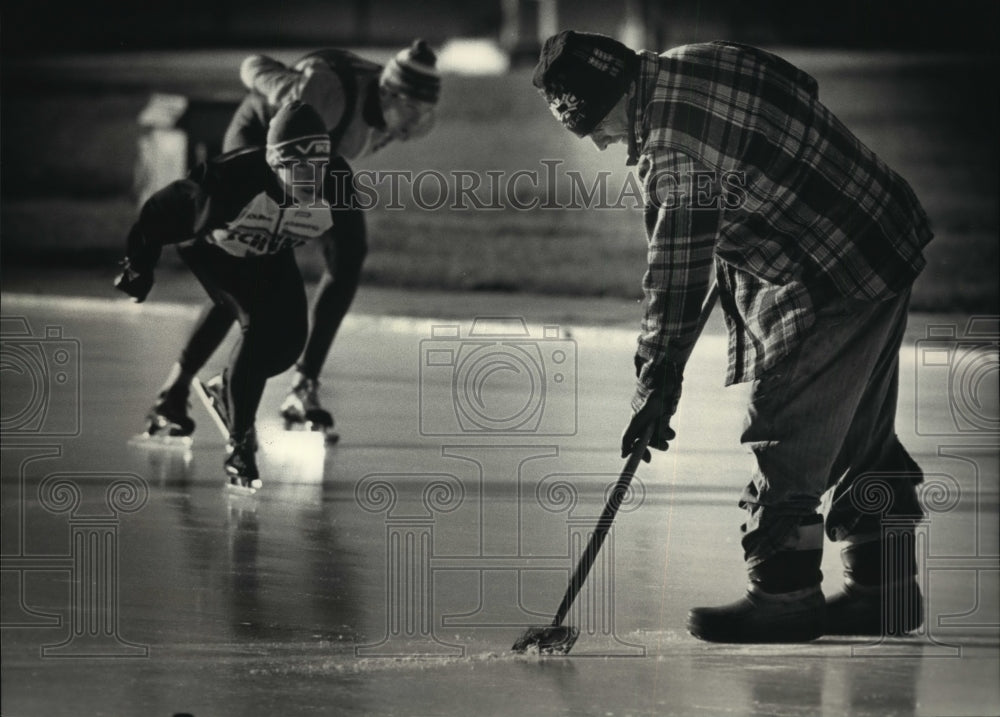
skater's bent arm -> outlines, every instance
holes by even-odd
[[[127,238],[126,255],[135,269],[139,271],[151,271],[155,266],[163,246],[187,240],[193,236],[201,191],[196,184],[188,180],[181,180],[172,183],[151,196],[142,207],[138,219],[131,229]]]
[[[253,55],[244,59],[240,68],[240,76],[241,80],[248,90],[262,94],[272,106],[278,106],[297,98],[297,85],[302,81],[302,74],[285,66],[284,64],[265,55]],[[288,96],[295,92],[296,96]]]
[[[682,372],[697,339],[699,314],[712,276],[714,247],[720,219],[720,210],[710,201],[714,188],[698,185],[698,176],[709,177],[704,165],[681,153],[665,151],[644,157],[644,164],[640,169],[646,191],[645,219],[648,238],[648,266],[643,281],[645,307],[635,360],[638,385],[631,405],[634,411],[639,412],[656,390],[660,399],[667,402],[667,413],[672,413],[679,398]]]
[[[320,114],[328,129],[336,126],[346,109],[346,101],[341,81],[331,67],[322,58],[309,58],[292,69],[265,55],[253,55],[243,61],[240,72],[241,79],[247,88],[264,96],[269,105],[276,108],[297,99],[313,106]]]

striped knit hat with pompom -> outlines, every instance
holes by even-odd
[[[433,104],[437,102],[440,94],[441,78],[436,66],[437,57],[425,41],[419,38],[409,47],[396,54],[385,67],[380,77],[380,85],[390,92],[418,101]]]

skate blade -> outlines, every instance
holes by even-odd
[[[175,436],[167,434],[151,434],[146,432],[135,435],[128,440],[128,444],[131,445],[146,448],[158,448],[185,449],[190,448],[193,442],[192,436]]]
[[[333,445],[340,441],[340,435],[332,428],[325,427],[319,424],[315,424],[309,421],[302,422],[296,421],[290,421],[286,419],[284,422],[284,430],[290,432],[302,432],[322,434],[325,445]]]
[[[561,625],[556,626],[551,625],[542,627],[529,627],[514,644],[511,649],[514,653],[548,655],[565,655],[569,653],[579,636],[579,628]]]
[[[240,495],[247,496],[256,494],[258,490],[262,487],[262,483],[260,479],[257,479],[246,485],[238,483],[234,483],[230,480],[226,485],[227,491],[235,495]]]
[[[192,388],[197,396],[201,401],[224,439],[228,440],[230,436],[229,428],[216,408],[211,397],[208,393],[203,383],[199,378],[195,377],[192,382]]]

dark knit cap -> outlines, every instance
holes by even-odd
[[[419,101],[433,104],[439,100],[441,84],[440,74],[436,68],[437,57],[425,41],[419,39],[414,41],[410,47],[399,52],[387,63],[380,77],[381,86],[393,93]]]
[[[588,135],[608,114],[627,91],[630,83],[638,74],[639,56],[625,45],[605,35],[564,31],[546,39],[532,80],[535,87],[543,91],[553,113],[569,130],[582,137]]]
[[[270,163],[316,158],[329,158],[330,143],[325,124],[319,114],[311,105],[295,100],[281,107],[270,121],[267,136],[267,158]]]

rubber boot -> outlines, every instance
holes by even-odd
[[[825,633],[831,635],[857,635],[900,636],[917,629],[923,624],[923,599],[918,583],[913,530],[888,533],[884,538],[849,545],[841,551],[845,580],[844,589],[830,598],[827,603],[827,619]]]
[[[822,516],[811,516],[798,528],[798,536],[782,549],[749,569],[749,583],[746,594],[735,602],[719,607],[695,607],[689,613],[687,627],[690,634],[705,641],[735,643],[795,643],[811,641],[823,635],[825,601],[821,590],[822,574],[820,568],[822,556]]]

